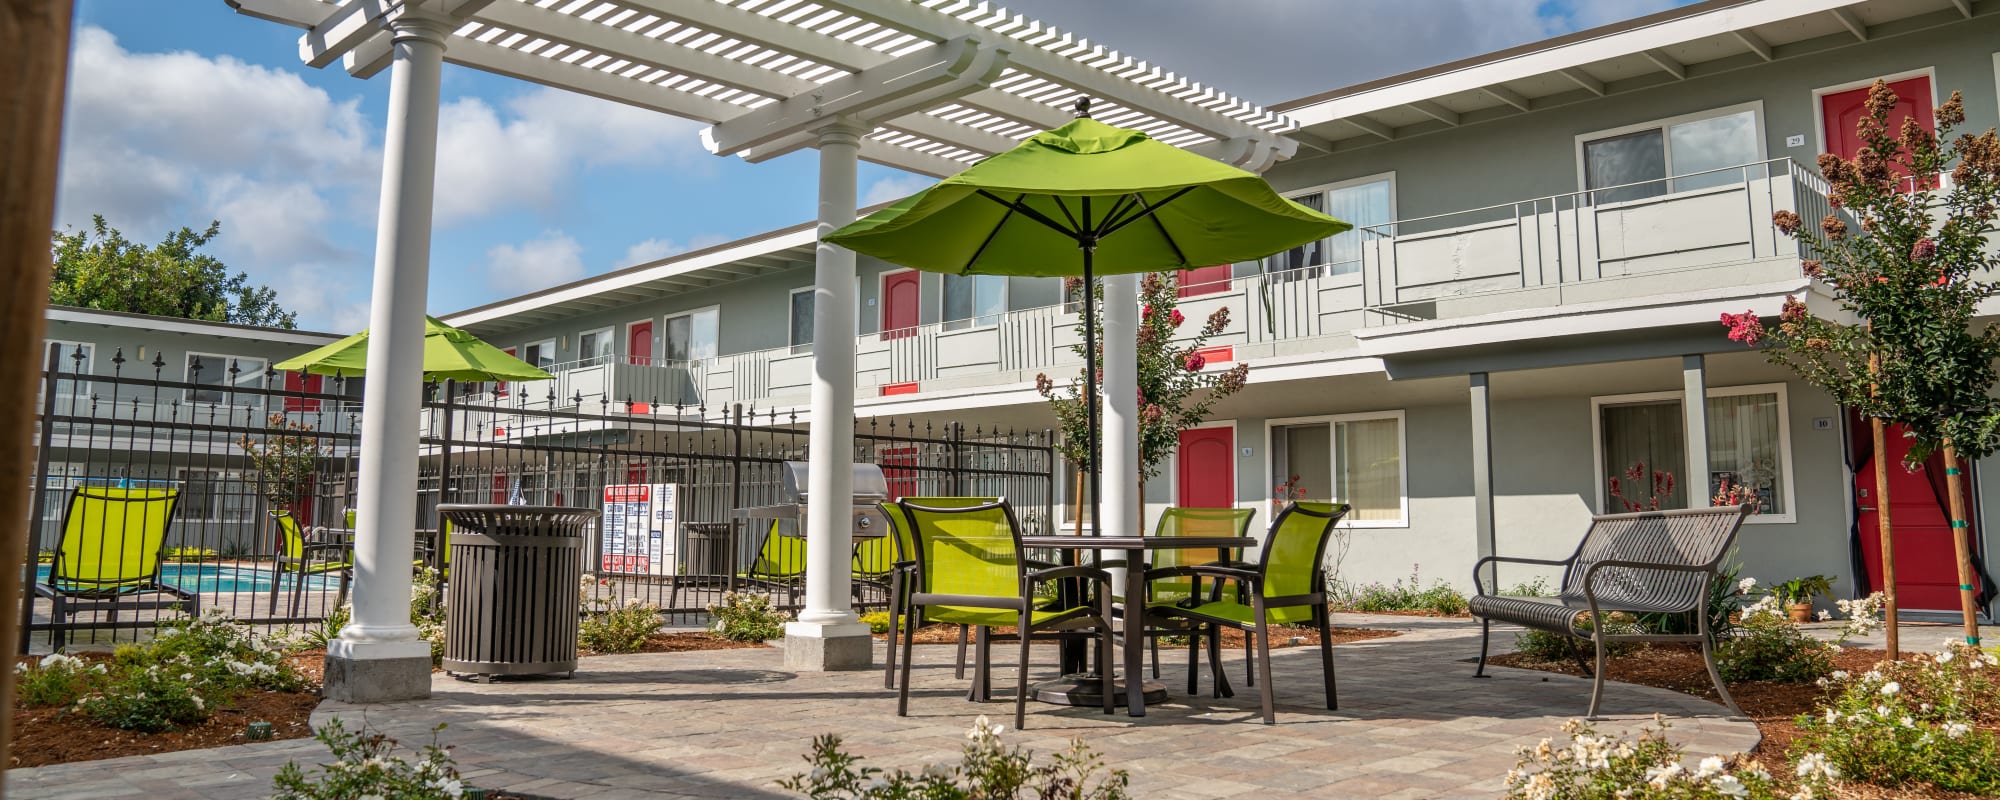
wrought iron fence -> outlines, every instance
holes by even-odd
[[[133,363],[119,353],[99,364],[80,349],[52,352],[43,377],[30,531],[29,596],[23,606],[24,640],[117,642],[189,611],[215,609],[260,628],[314,628],[345,599],[344,544],[351,543],[360,425],[359,381],[331,380],[315,389],[259,366],[192,364],[187,381],[167,379],[164,362]],[[771,527],[734,518],[734,509],[778,502],[781,463],[807,458],[807,431],[793,414],[696,408],[667,413],[633,403],[573,398],[565,410],[498,404],[448,383],[429,387],[420,442],[420,472],[415,530],[433,566],[449,567],[437,543],[439,502],[562,504],[613,512],[590,529],[591,593],[651,603],[684,622],[732,590],[767,592],[784,608],[800,597],[790,580],[748,577]],[[1009,498],[1032,533],[1052,526],[1055,461],[1050,434],[891,420],[862,420],[852,444],[856,461],[883,465],[892,495],[997,495]],[[639,493],[668,510],[660,538],[634,544],[627,518]],[[870,607],[884,601],[880,588],[862,584],[856,603]]]

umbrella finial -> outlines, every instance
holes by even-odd
[[[1083,96],[1078,98],[1074,106],[1073,113],[1076,118],[1086,119],[1090,118],[1090,107],[1093,99],[1088,96]]]

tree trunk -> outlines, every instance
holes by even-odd
[[[1879,418],[1871,418],[1876,485],[1876,507],[1884,600],[1887,656],[1891,660],[1899,660],[1898,609],[1890,501],[1889,469],[1886,450],[1885,422]]]
[[[46,362],[43,340],[51,263],[50,246],[72,12],[71,0],[0,0],[0,296],[0,402],[0,408],[16,408],[0,422],[0,484],[17,490],[0,491],[0,520],[27,520],[32,494],[17,487],[39,487],[38,476],[32,475],[35,416],[29,413],[38,389],[37,373]],[[0,539],[0,641],[21,642],[21,616],[10,603],[22,601],[24,573],[12,567],[27,563],[30,525],[13,525]],[[7,752],[13,737],[14,671],[0,669],[0,673],[0,766],[9,763]]]
[[[1073,518],[1075,535],[1082,536],[1085,500],[1083,495],[1085,483],[1085,477],[1082,470],[1078,470],[1076,477],[1076,486],[1073,496],[1075,503],[1075,512]]]
[[[1980,643],[1977,615],[1977,599],[1973,584],[1974,574],[1972,564],[1970,531],[1965,510],[1965,500],[1961,485],[1961,469],[1957,453],[1949,439],[1944,444],[1944,459],[1953,538],[1959,579],[1966,643],[1975,647]]]

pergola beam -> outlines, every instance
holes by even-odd
[[[871,121],[897,117],[990,84],[1007,65],[1008,51],[982,44],[969,35],[928,47],[874,67],[841,77],[718,124],[703,132],[704,143],[715,153],[730,154],[815,130],[835,119],[849,117]]]
[[[301,37],[299,43],[301,61],[312,67],[322,68],[336,62],[349,50],[381,32],[392,11],[401,12],[404,6],[394,0],[356,0],[350,4],[336,8],[333,12],[307,30]]]
[[[518,2],[502,2],[474,15],[474,21],[498,26],[637,64],[643,64],[764,96],[783,97],[798,94],[814,87],[812,82],[702,51],[669,43],[647,36]]]
[[[317,0],[224,0],[237,14],[309,30],[317,25],[339,9],[335,5]]]

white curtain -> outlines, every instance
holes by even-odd
[[[1399,420],[1393,418],[1341,421],[1335,425],[1335,494],[1337,499],[1352,506],[1348,519],[1364,521],[1396,521],[1402,519],[1402,481]]]
[[[1603,406],[1601,413],[1604,475],[1600,476],[1604,488],[1605,506],[1602,513],[1621,513],[1629,510],[1612,494],[1611,482],[1618,481],[1619,492],[1626,500],[1646,506],[1655,495],[1657,475],[1666,472],[1674,477],[1672,492],[1658,493],[1661,508],[1685,508],[1687,495],[1683,420],[1679,401],[1658,402]]]
[[[1366,237],[1375,235],[1362,230],[1366,226],[1385,225],[1392,221],[1390,181],[1381,180],[1338,188],[1327,193],[1326,212],[1335,218],[1351,224],[1354,228],[1333,237],[1327,242],[1329,274],[1355,274],[1361,270],[1361,249]]]
[[[1777,479],[1782,473],[1778,398],[1775,393],[1712,397],[1707,400],[1710,497],[1719,489],[1720,479],[1727,478],[1734,484],[1753,488],[1760,497],[1759,513],[1786,514]]]

